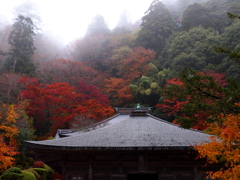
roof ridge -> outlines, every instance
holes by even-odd
[[[109,118],[99,122],[93,124],[85,127],[82,129],[74,131],[73,133],[82,133],[88,132],[94,130],[95,130],[96,127],[107,122],[108,122],[113,119],[119,116],[121,114],[116,114],[116,115],[109,117]],[[68,133],[68,135],[71,135],[72,133]]]
[[[109,117],[109,118],[99,122],[95,123],[92,125],[90,125],[79,131],[83,131],[84,129],[88,129],[92,127],[96,126],[100,124],[102,124],[108,121],[109,121],[114,118],[120,115],[121,114],[116,114],[116,115]]]

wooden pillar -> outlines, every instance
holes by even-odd
[[[147,164],[148,159],[147,161],[147,155],[145,154],[141,154],[139,155],[138,156],[138,171],[141,172],[146,172],[147,170],[147,166],[148,162]]]
[[[194,165],[194,180],[199,180],[198,168],[197,165]]]
[[[90,160],[89,163],[88,176],[88,180],[92,180],[92,160]]]
[[[61,171],[62,176],[62,180],[67,180],[66,166],[66,165],[65,161],[63,161],[59,163],[62,169],[62,173]]]
[[[123,165],[122,158],[123,160],[122,156],[117,156],[119,157],[115,157],[118,159],[119,169],[119,173],[122,174],[123,172]]]

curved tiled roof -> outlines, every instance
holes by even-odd
[[[176,125],[150,115],[142,117],[140,116],[136,116],[122,115],[120,114],[109,120],[109,124],[105,121],[106,125],[102,126],[100,122],[97,127],[99,128],[93,128],[86,132],[74,133],[68,137],[50,140],[38,141],[26,141],[27,146],[32,148],[47,149],[79,150],[98,149],[157,149],[167,149],[172,148],[177,149],[186,148],[190,148],[194,145],[203,141],[208,141],[208,135],[196,130],[184,129]]]

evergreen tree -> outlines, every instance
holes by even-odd
[[[225,28],[224,32],[221,36],[222,41],[220,42],[220,46],[216,47],[215,49],[219,52],[227,55],[219,66],[219,71],[226,72],[228,77],[232,79],[240,80],[240,71],[239,67],[240,57],[240,44],[239,46],[240,40],[240,22],[238,21],[232,24],[232,25]],[[232,58],[234,60],[229,60]]]
[[[33,63],[31,59],[31,57],[34,53],[35,48],[33,42],[33,35],[35,35],[33,28],[33,23],[31,19],[31,18],[26,17],[19,15],[15,23],[13,24],[13,28],[10,34],[8,40],[9,45],[10,43],[10,49],[8,53],[3,66],[5,71],[9,72],[11,71],[15,73],[28,74],[26,75],[33,76],[35,73],[35,68]]]
[[[164,68],[170,68],[172,71],[172,75],[178,76],[180,71],[185,70],[191,68],[198,71],[215,70],[222,61],[222,55],[221,55],[214,51],[214,47],[218,45],[220,36],[216,34],[213,30],[207,29],[203,29],[205,28],[201,27],[196,27],[187,32],[186,31],[177,34],[171,37],[171,38],[167,43],[165,48],[162,54],[164,58],[159,58],[159,64]]]
[[[145,15],[142,19],[141,29],[138,35],[137,40],[137,45],[145,47],[147,49],[151,49],[157,52],[157,54],[160,54],[165,45],[166,41],[172,34],[176,29],[176,25],[172,20],[170,12],[166,9],[164,4],[158,0],[154,0],[145,14]]]
[[[210,13],[207,8],[205,8],[202,4],[196,3],[189,5],[187,9],[185,10],[183,14],[182,29],[183,30],[189,31],[192,27],[197,27],[200,25],[204,27],[204,28],[213,27],[209,18],[210,17]]]
[[[91,23],[92,24],[89,24],[86,35],[89,36],[96,34],[106,34],[110,33],[110,31],[108,27],[106,22],[105,21],[104,17],[100,15],[96,15],[93,19]]]
[[[228,12],[235,13],[240,13],[239,7],[240,5],[240,1],[238,0],[213,0],[211,1],[207,1],[204,5],[208,10],[210,14],[209,15],[209,21],[214,25],[214,29],[220,33],[220,34],[224,32],[224,28],[231,25],[233,22],[227,15]]]
[[[117,25],[117,27],[126,27],[130,25],[131,24],[129,12],[126,10],[124,11],[123,11],[120,17],[119,21]]]
[[[36,2],[30,1],[25,1],[22,3],[14,9],[14,14],[16,17],[20,15],[31,18],[31,19],[33,23],[35,33],[37,34],[41,33],[42,30],[41,29],[42,24],[41,13],[39,8]]]

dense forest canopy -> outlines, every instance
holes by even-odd
[[[239,66],[240,34],[240,21],[235,18],[229,18],[226,12],[230,12],[238,18],[240,13],[240,0],[186,0],[164,1],[154,0],[147,8],[140,21],[134,22],[129,21],[127,12],[123,13],[115,28],[110,29],[102,15],[96,15],[90,23],[84,37],[77,39],[66,46],[55,36],[41,30],[41,19],[34,6],[28,3],[23,4],[16,9],[16,19],[14,23],[7,25],[1,22],[0,31],[0,94],[1,107],[8,110],[0,112],[0,142],[16,146],[16,142],[2,135],[3,119],[13,114],[17,121],[12,121],[13,133],[21,135],[23,124],[29,135],[25,139],[37,138],[45,139],[54,134],[58,128],[82,128],[83,124],[90,124],[104,119],[114,114],[112,107],[133,107],[138,103],[147,107],[152,107],[152,114],[188,128],[207,129],[210,123],[218,122],[219,115],[226,114],[228,118],[236,120],[239,110],[240,71]],[[9,156],[16,154],[16,149],[12,148]],[[10,161],[9,166],[13,165]]]
[[[199,1],[190,0],[164,1],[154,0],[146,9],[141,21],[132,23],[128,19],[127,11],[123,13],[115,28],[109,29],[104,17],[97,14],[90,23],[85,36],[65,46],[53,36],[41,30],[41,16],[35,11],[37,7],[30,3],[24,3],[15,10],[17,17],[13,25],[1,26],[1,62],[1,85],[0,98],[3,103],[18,103],[20,99],[20,92],[26,88],[16,79],[25,76],[38,78],[40,83],[48,85],[55,83],[66,83],[74,88],[78,87],[79,83],[84,81],[86,85],[92,85],[109,98],[109,106],[131,107],[140,102],[144,106],[152,106],[153,110],[160,111],[156,106],[162,99],[161,91],[170,78],[179,78],[180,72],[189,68],[201,72],[226,73],[226,78],[231,78],[239,80],[239,69],[235,61],[231,61],[226,54],[221,54],[215,51],[217,46],[227,47],[233,50],[239,48],[239,21],[228,18],[226,12],[239,13],[239,0]],[[161,111],[155,114],[161,115]]]

